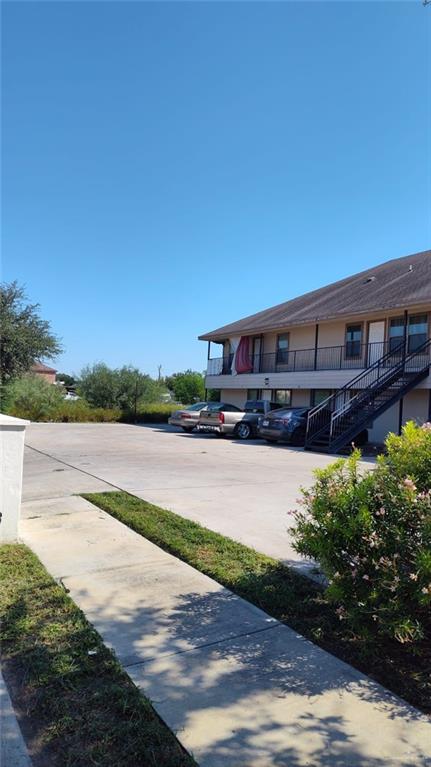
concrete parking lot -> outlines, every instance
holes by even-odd
[[[41,513],[48,500],[83,492],[110,490],[120,488],[202,524],[290,564],[307,568],[293,549],[288,531],[292,519],[287,512],[297,505],[301,485],[310,485],[314,469],[328,465],[335,458],[323,454],[305,453],[300,449],[281,445],[275,446],[256,440],[244,442],[204,434],[188,435],[169,426],[139,426],[116,424],[32,424],[27,428],[24,476],[24,501],[41,499]]]

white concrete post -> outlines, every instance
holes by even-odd
[[[2,516],[0,522],[0,543],[8,543],[16,541],[18,537],[21,501],[25,428],[29,421],[16,418],[0,413],[0,479],[1,483],[0,502],[0,509]]]

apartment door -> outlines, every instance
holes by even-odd
[[[384,353],[385,327],[385,321],[375,321],[369,323],[368,344],[368,365],[370,365],[377,361]]]

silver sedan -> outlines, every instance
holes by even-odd
[[[201,414],[202,410],[211,408],[211,406],[218,406],[219,403],[198,402],[185,408],[174,411],[168,421],[170,425],[181,427],[185,432],[190,433],[195,429]]]

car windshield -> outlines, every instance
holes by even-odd
[[[200,402],[189,406],[185,409],[188,411],[199,411],[207,407],[207,403],[205,402]]]

